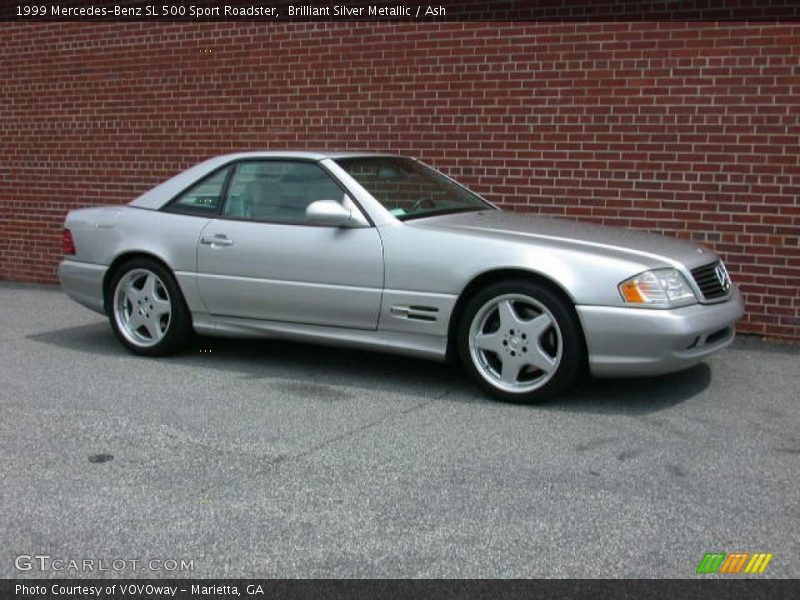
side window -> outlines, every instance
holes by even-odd
[[[314,163],[270,160],[272,161],[251,161],[239,163],[232,178],[223,214],[230,217],[263,221],[303,224],[306,220],[305,213],[308,206],[316,200],[333,200],[343,202],[345,194],[323,169]]]
[[[224,185],[230,168],[224,168],[199,182],[179,196],[169,205],[168,210],[183,213],[203,215],[216,214],[220,207]]]

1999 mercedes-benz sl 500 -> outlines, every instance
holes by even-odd
[[[529,402],[562,392],[587,368],[597,377],[661,374],[689,367],[733,341],[735,323],[743,314],[743,301],[717,254],[687,242],[646,233],[502,211],[448,177],[412,157],[362,153],[250,152],[217,157],[192,167],[123,206],[77,209],[67,214],[63,241],[65,257],[58,270],[64,291],[77,302],[107,316],[121,344],[136,354],[163,355],[179,351],[194,332],[205,335],[271,337],[394,351],[434,359],[457,358],[481,386],[504,400]]]

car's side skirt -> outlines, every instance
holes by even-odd
[[[444,361],[446,357],[447,338],[443,336],[418,333],[355,329],[230,317],[217,316],[206,313],[192,313],[194,330],[201,335],[229,337],[272,338],[382,351],[413,356],[431,360]]]

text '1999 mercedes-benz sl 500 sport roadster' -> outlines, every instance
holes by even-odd
[[[76,301],[107,316],[120,342],[135,354],[156,356],[178,352],[193,335],[269,337],[397,352],[433,359],[456,358],[483,388],[502,399],[527,403],[563,392],[587,369],[595,376],[636,376],[662,374],[687,368],[733,341],[735,323],[743,314],[743,300],[716,253],[681,240],[634,231],[502,211],[448,177],[412,157],[364,153],[250,152],[216,157],[186,170],[125,205],[71,210],[62,233],[65,258],[58,270],[63,290]]]

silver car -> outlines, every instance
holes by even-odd
[[[252,152],[217,157],[201,163],[150,190],[127,205],[78,209],[66,215],[63,259],[58,271],[63,290],[76,301],[108,317],[118,339],[133,353],[152,356],[170,354],[183,348],[192,335],[270,337],[397,352],[436,360],[457,359],[481,386],[500,399],[527,403],[565,391],[586,368],[595,376],[635,376],[660,374],[687,368],[733,341],[735,323],[743,315],[743,302],[717,254],[681,240],[633,231],[503,211],[436,170],[413,158],[382,154],[295,152]]]

